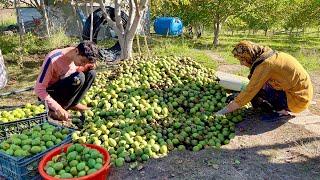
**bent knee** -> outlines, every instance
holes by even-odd
[[[93,78],[97,77],[96,76],[96,70],[90,70],[87,72],[87,76]]]
[[[85,80],[85,74],[83,72],[79,72],[75,77],[74,75],[73,81],[73,85],[76,86],[82,86],[84,84]]]

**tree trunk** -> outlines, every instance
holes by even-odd
[[[214,25],[214,39],[213,43],[214,47],[217,47],[219,44],[219,36],[221,25],[219,21],[220,20],[215,20]]]
[[[44,0],[42,0],[40,1],[44,17],[45,21],[46,33],[48,37],[50,37],[49,22],[46,9],[45,6]]]
[[[102,0],[99,0],[100,7],[101,7],[103,11],[103,15],[106,19],[108,23],[115,31],[118,36],[119,44],[120,42],[121,52],[121,56],[119,57],[121,60],[128,59],[132,57],[132,52],[133,40],[137,30],[137,28],[141,21],[142,15],[144,14],[148,0],[139,0],[141,1],[134,0],[130,0],[129,3],[130,8],[129,11],[129,18],[128,23],[124,29],[121,18],[120,0],[116,1],[115,2],[115,22],[112,20],[106,12]]]
[[[265,32],[265,36],[267,36],[268,29],[265,29],[264,32]]]
[[[133,39],[133,37],[131,38],[129,37],[125,39],[121,42],[123,43],[122,45],[120,44],[122,48],[121,51],[121,60],[130,59],[132,56]]]
[[[202,36],[203,31],[202,24],[198,23],[195,24],[196,33],[196,37],[199,38]]]
[[[79,32],[79,37],[82,38],[82,34],[81,30],[83,29],[83,26],[81,22],[79,22],[79,18],[77,18],[77,10],[75,9],[79,8],[76,0],[75,2],[71,2],[71,6],[73,11],[74,18],[75,16],[77,26],[80,31]]]
[[[290,28],[289,32],[289,36],[293,36],[292,35],[293,28]]]

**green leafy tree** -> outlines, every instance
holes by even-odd
[[[295,29],[303,29],[308,27],[312,27],[316,25],[320,25],[320,1],[318,0],[306,0],[302,1],[296,0],[297,1],[292,0],[293,4],[289,9],[290,13],[289,12],[286,21],[284,25],[284,28],[289,30],[291,32]]]
[[[213,1],[205,1],[208,3],[204,4],[205,9],[206,10],[202,12],[205,13],[210,17],[212,18],[214,35],[213,44],[215,47],[219,45],[219,36],[222,26],[226,21],[228,17],[240,15],[245,9],[248,5],[248,1],[240,0],[215,0]]]
[[[231,16],[226,20],[225,25],[227,28],[227,30],[231,31],[233,36],[234,31],[237,31],[244,30],[248,27],[247,22],[244,21],[244,20],[239,17],[233,16]]]
[[[286,11],[284,10],[288,7],[287,6],[284,0],[271,0],[267,1],[261,0],[255,0],[255,3],[246,9],[247,10],[240,15],[240,16],[242,20],[246,22],[247,26],[248,29],[257,30],[264,30],[265,34],[266,36],[268,31],[268,30],[273,29],[272,28],[277,26],[284,17]]]
[[[0,8],[1,6],[5,8],[6,8],[13,5],[13,3],[11,1],[7,0],[0,0]]]

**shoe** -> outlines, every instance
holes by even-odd
[[[85,105],[81,104],[77,104],[77,105],[70,107],[69,109],[76,111],[78,111],[82,112],[91,109],[89,108]]]
[[[291,115],[289,114],[286,115],[277,113],[278,112],[273,112],[268,114],[262,115],[260,116],[260,120],[266,122],[275,122],[280,120],[284,118],[285,117],[291,117]]]

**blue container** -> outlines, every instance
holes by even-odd
[[[0,152],[0,179],[17,180],[34,180],[41,179],[41,177],[38,172],[38,165],[42,157],[50,151],[60,146],[71,142],[71,133],[75,130],[68,128],[70,133],[61,143],[49,148],[45,151],[39,153],[31,157],[25,157],[21,158],[10,156],[4,153],[5,152]],[[42,124],[47,121],[43,121],[42,117],[37,117],[33,119],[24,120],[24,121],[13,122],[11,123],[16,123],[17,126],[22,125],[28,125],[28,127],[24,128],[25,129],[29,129],[33,127],[34,127],[34,122],[38,122],[35,120],[39,120],[41,124],[36,124],[38,125],[42,125]],[[49,125],[50,124],[57,127],[58,128],[62,128],[64,127],[49,122]],[[23,129],[20,129],[17,133],[21,132]],[[8,138],[8,136],[0,140],[0,141],[4,139]],[[47,118],[46,114],[44,118]],[[4,126],[9,125],[7,124],[5,125],[1,125]]]
[[[165,35],[172,35],[174,36],[181,35],[183,31],[183,25],[182,21],[178,18],[172,17],[158,17],[154,22],[154,29],[156,33],[156,34]]]

